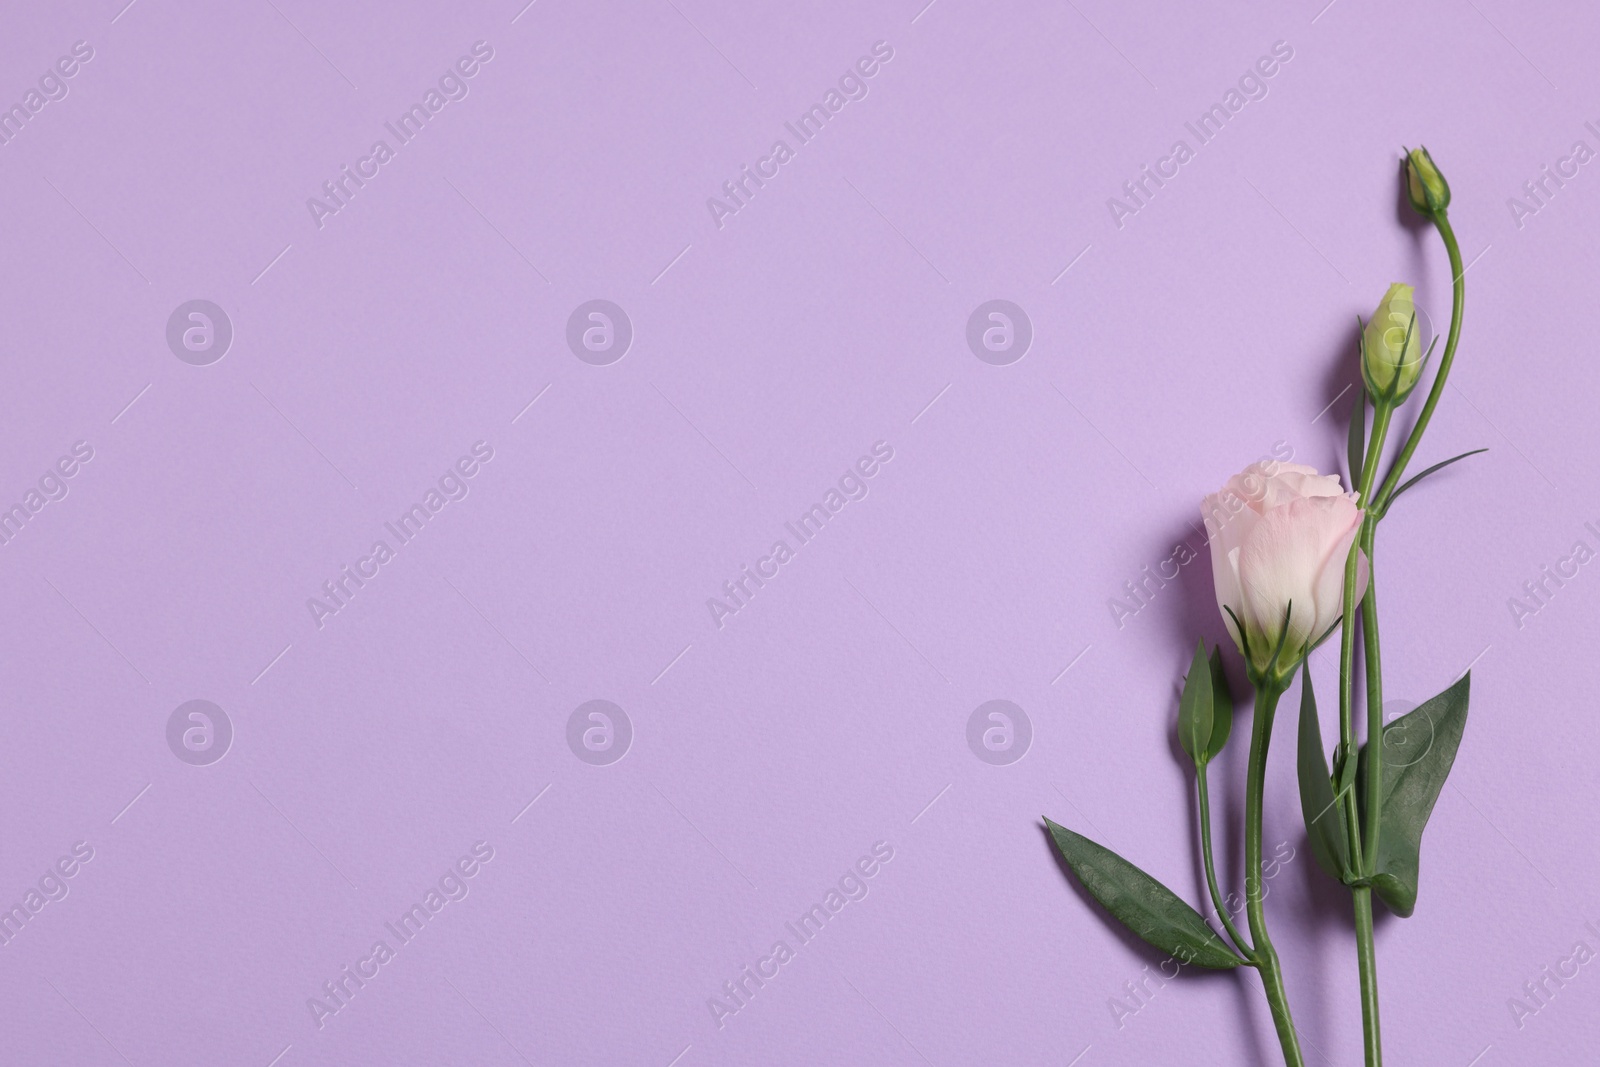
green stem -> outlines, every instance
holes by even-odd
[[[1447,251],[1453,281],[1451,321],[1439,369],[1419,417],[1376,497],[1374,511],[1381,518],[1400,481],[1406,467],[1415,451],[1440,399],[1456,353],[1464,311],[1464,270],[1457,240],[1445,213],[1441,211],[1432,218]]]
[[[1215,872],[1212,843],[1210,806],[1206,763],[1197,763],[1197,782],[1199,806],[1200,830],[1204,865],[1209,891],[1220,919],[1231,939],[1246,959],[1253,961],[1256,953],[1243,938],[1233,922],[1224,901]]]
[[[1281,965],[1266,928],[1262,877],[1263,827],[1263,807],[1266,763],[1272,723],[1277,703],[1283,691],[1283,684],[1271,679],[1265,679],[1257,684],[1248,767],[1245,814],[1246,894],[1248,920],[1255,948],[1255,964],[1259,970],[1287,1067],[1305,1067],[1291,1014],[1281,972]]]
[[[1352,888],[1363,1020],[1365,1064],[1369,1067],[1381,1067],[1381,1044],[1375,950],[1373,936],[1372,890],[1367,885]]]

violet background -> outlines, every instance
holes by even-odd
[[[1118,1027],[1108,1002],[1162,957],[1121,935],[1064,877],[1040,829],[1041,812],[1106,842],[1199,903],[1190,780],[1171,737],[1176,687],[1196,635],[1221,638],[1203,558],[1119,627],[1107,601],[1195,533],[1198,497],[1279,442],[1322,469],[1338,466],[1354,378],[1354,322],[1398,279],[1443,323],[1451,281],[1441,248],[1396,196],[1398,147],[1427,142],[1451,181],[1470,294],[1461,357],[1416,465],[1489,445],[1397,506],[1379,544],[1387,693],[1418,703],[1473,666],[1473,718],[1426,837],[1418,914],[1378,929],[1386,1045],[1394,1064],[1581,1063],[1595,1055],[1600,979],[1589,966],[1519,1030],[1506,1001],[1594,933],[1599,580],[1590,564],[1520,627],[1507,602],[1600,525],[1595,279],[1600,183],[1591,163],[1520,227],[1506,202],[1600,123],[1600,15],[1575,2],[1009,3],[474,2],[442,4],[93,2],[7,6],[0,35],[0,103],[13,104],[79,39],[95,56],[0,154],[1,504],[9,508],[79,439],[95,457],[0,553],[3,597],[0,903],[12,904],[77,840],[96,855],[0,953],[0,1061],[9,1064],[1004,1064],[1275,1063],[1277,1052],[1254,975],[1182,977]],[[1310,861],[1296,804],[1292,712],[1278,719],[1266,833],[1295,849],[1267,904],[1311,1063],[1358,1064],[1361,1033],[1347,899]],[[480,439],[495,459],[344,608],[318,630],[305,604]],[[745,208],[716,228],[705,203],[880,40],[894,58]],[[495,58],[320,230],[304,204],[480,39]],[[496,858],[319,1031],[306,1004],[479,839]],[[1279,40],[1294,59],[1121,230],[1105,205]],[[895,858],[721,1030],[706,1005],[879,840]],[[720,630],[705,606],[880,439],[895,458]],[[567,316],[593,297],[622,305],[636,334],[621,362],[591,367],[566,348]],[[591,767],[567,748],[567,716],[594,697],[624,707],[637,735],[620,763]],[[166,746],[168,715],[194,697],[220,704],[237,733],[220,763],[190,767]],[[166,347],[167,316],[193,297],[224,307],[236,337],[219,363],[191,367]],[[1036,333],[1024,359],[991,367],[966,347],[967,316],[993,297],[1019,303]],[[968,715],[997,697],[1024,707],[1035,734],[1024,760],[991,767],[966,747]],[[1217,773],[1219,834],[1236,844],[1244,730]]]

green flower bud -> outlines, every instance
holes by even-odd
[[[1390,287],[1364,328],[1362,339],[1362,374],[1372,400],[1400,403],[1416,384],[1422,369],[1424,357],[1421,346],[1421,331],[1415,311],[1413,286],[1395,282]]]
[[[1448,184],[1432,160],[1427,150],[1421,147],[1408,151],[1404,165],[1408,194],[1413,207],[1422,214],[1428,217],[1446,210],[1450,201],[1450,190]]]

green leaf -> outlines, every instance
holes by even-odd
[[[1373,888],[1395,914],[1404,917],[1413,914],[1418,891],[1421,840],[1424,828],[1455,759],[1467,718],[1470,671],[1447,690],[1385,726],[1382,733],[1383,757],[1379,836]]]
[[[1298,767],[1299,789],[1303,816],[1313,854],[1319,865],[1332,877],[1344,881],[1350,873],[1347,824],[1343,808],[1336,800],[1323,750],[1316,704],[1308,667],[1302,667],[1302,692],[1298,744]]]
[[[1406,490],[1428,476],[1460,460],[1489,450],[1485,448],[1479,448],[1455,456],[1427,468],[1400,485],[1389,498],[1388,502],[1384,506],[1384,512]]]
[[[1184,749],[1197,764],[1207,761],[1210,755],[1209,749],[1213,725],[1213,705],[1212,674],[1202,641],[1197,645],[1181,696],[1178,723],[1179,740]]]
[[[1232,694],[1223,669],[1220,645],[1213,649],[1210,659],[1210,669],[1212,684],[1212,713],[1213,721],[1210,742],[1207,748],[1208,758],[1217,756],[1227,744],[1231,730],[1234,709]]]
[[[1366,448],[1365,441],[1366,423],[1366,397],[1364,391],[1359,393],[1353,406],[1350,421],[1347,446],[1347,456],[1352,484],[1351,489],[1357,489],[1363,472]],[[1362,507],[1367,503],[1362,500]]]
[[[1045,822],[1057,847],[1085,889],[1109,912],[1143,940],[1179,961],[1217,969],[1234,968],[1244,963],[1206,923],[1200,914],[1159,882],[1113,852],[1046,818]]]

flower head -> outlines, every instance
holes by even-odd
[[[1345,564],[1363,517],[1353,494],[1345,493],[1338,477],[1321,475],[1312,467],[1296,464],[1253,464],[1203,501],[1202,512],[1211,545],[1215,590],[1231,636],[1245,655],[1253,678],[1286,677],[1341,617]],[[1366,590],[1366,559],[1358,558],[1358,596]]]
[[[1399,403],[1409,394],[1420,376],[1425,357],[1421,344],[1421,331],[1416,311],[1413,286],[1395,282],[1390,287],[1365,326],[1362,337],[1362,373],[1369,395],[1376,401]]]
[[[1419,147],[1408,151],[1405,158],[1404,167],[1408,196],[1414,208],[1426,217],[1446,211],[1450,201],[1450,190],[1447,182],[1437,168],[1426,148]]]

